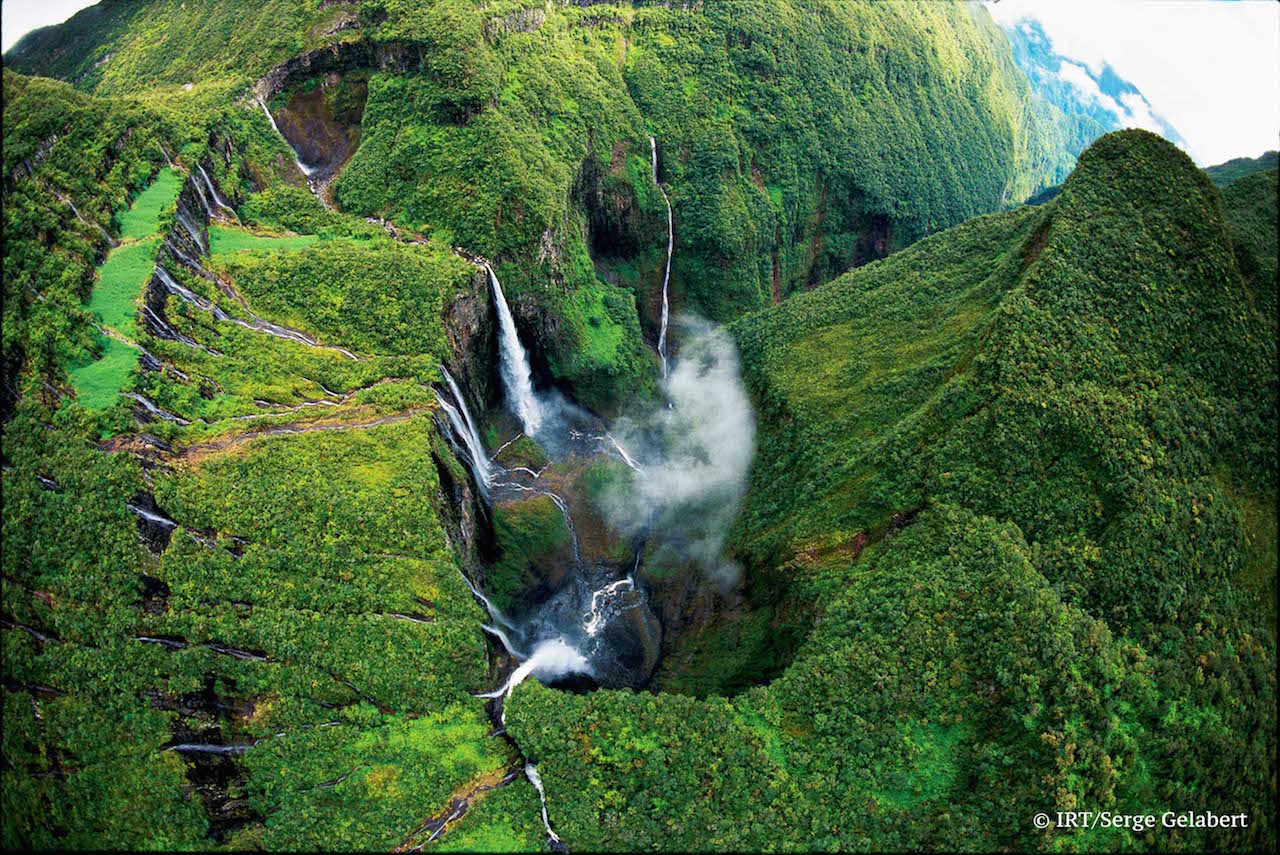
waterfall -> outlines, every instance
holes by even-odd
[[[191,237],[197,248],[202,253],[207,252],[207,246],[204,239],[201,236],[199,229],[192,221],[189,215],[186,213],[185,206],[179,203],[176,208],[175,215],[177,219]]]
[[[133,502],[126,503],[127,509],[147,521],[161,526],[165,528],[178,528],[178,523],[162,515],[148,510]]]
[[[247,321],[230,315],[212,301],[195,293],[175,281],[163,266],[156,265],[155,274],[170,293],[174,294],[186,302],[212,314],[215,320],[235,324],[243,328],[291,341],[310,347],[334,351],[354,361],[359,361],[359,357],[342,346],[320,344],[315,339],[303,332],[269,322],[250,312],[251,320]]]
[[[480,628],[497,638],[503,645],[509,654],[517,660],[526,658],[519,650],[506,631],[493,625],[485,624]]]
[[[514,320],[499,282],[491,267],[487,266],[499,320],[499,336],[501,356],[501,371],[510,403],[523,424],[525,433],[531,436],[537,433],[542,421],[542,407],[534,392],[530,366],[527,354],[519,340]]]
[[[662,289],[662,305],[658,351],[662,364],[663,378],[668,375],[668,363],[666,351],[666,338],[668,326],[669,310],[668,289],[673,249],[673,220],[672,209],[667,195],[658,181],[656,140],[650,135],[651,153],[651,170],[653,182],[661,194],[667,209],[667,250]]]
[[[616,581],[593,593],[590,610],[586,617],[583,627],[588,636],[596,636],[607,622],[604,612],[604,607],[609,597],[621,589],[634,590],[634,578],[629,575],[625,578]]]
[[[203,178],[210,195],[218,207],[230,212],[235,216],[235,212],[223,199],[218,192],[215,186],[201,164],[197,163],[197,166]]]
[[[266,116],[274,132],[281,137],[295,154],[295,162],[298,167],[308,179],[318,170],[314,167],[309,166],[302,161],[298,155],[297,151],[280,130],[274,118],[264,102],[260,100],[257,102]]]
[[[483,442],[467,406],[466,401],[454,379],[442,364],[441,371],[456,403],[456,408],[440,400],[453,426],[454,432],[460,436],[464,443],[470,456],[474,474],[482,492],[491,484],[493,476],[489,459],[486,454]]]
[[[211,221],[216,218],[205,192],[198,181],[193,181],[192,185],[196,195],[199,199],[206,214],[206,218]]]
[[[560,843],[561,840],[552,829],[550,824],[546,806],[546,800],[543,785],[539,774],[535,766],[531,763],[527,763],[524,770],[527,778],[535,788],[540,797],[542,818],[547,831],[553,843]]]
[[[508,629],[513,629],[515,628],[511,621],[476,587],[461,569],[459,572],[472,595],[481,602],[492,619],[497,623]]]
[[[151,415],[166,421],[172,422],[182,426],[191,425],[190,421],[160,408],[153,403],[148,399],[134,392],[127,392],[123,394],[138,403]]]
[[[157,265],[155,269],[155,274],[168,291],[184,301],[212,314],[216,321],[228,321],[233,319],[213,302],[195,293],[176,281],[163,266]]]
[[[573,674],[591,674],[590,664],[583,655],[561,637],[555,637],[539,643],[530,656],[517,668],[499,689],[477,696],[486,699],[504,698],[522,681],[532,675],[543,681]],[[505,726],[505,708],[502,722]]]

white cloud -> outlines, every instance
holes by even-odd
[[[98,0],[5,0],[0,6],[0,25],[3,31],[2,50],[7,51],[23,36],[32,30],[63,22],[82,9],[95,4]]]
[[[1103,92],[1085,65],[1065,60],[1061,62],[1057,76],[1074,87],[1083,101],[1097,103],[1114,115],[1118,120],[1127,117],[1127,111],[1113,98]]]
[[[1162,133],[1160,124],[1152,113],[1151,106],[1141,94],[1132,92],[1125,92],[1120,94],[1120,99],[1126,107],[1125,121],[1127,126],[1141,128],[1157,133]]]
[[[1142,92],[1149,105],[1126,98],[1125,111],[1136,127],[1154,123],[1151,112],[1163,115],[1186,140],[1189,153],[1203,166],[1242,156],[1254,156],[1280,145],[1280,4],[1266,0],[1241,0],[1237,3],[1194,0],[1002,0],[985,6],[1000,23],[1011,27],[1028,18],[1038,20],[1058,53],[1072,58],[1099,75],[1107,63]]]

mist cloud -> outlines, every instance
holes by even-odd
[[[692,563],[706,570],[709,576],[728,585],[738,579],[739,569],[723,556],[725,540],[742,504],[755,445],[755,418],[741,379],[737,347],[727,333],[699,319],[681,318],[682,348],[665,386],[669,405],[619,420],[612,433],[643,465],[626,481],[615,482],[603,497],[602,506],[609,523],[623,534],[644,536],[656,548],[646,562],[652,566]]]

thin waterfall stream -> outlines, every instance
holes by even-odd
[[[651,148],[651,172],[653,182],[661,194],[667,211],[667,246],[662,288],[662,301],[658,347],[658,352],[662,366],[662,374],[665,379],[668,375],[668,360],[666,344],[669,320],[669,297],[668,292],[673,250],[673,214],[669,199],[658,179],[658,154],[655,137],[649,136]]]

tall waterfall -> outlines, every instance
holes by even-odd
[[[488,271],[499,319],[499,339],[501,355],[501,370],[510,403],[523,424],[526,434],[535,435],[541,425],[543,416],[541,403],[535,395],[532,383],[532,373],[527,354],[519,340],[514,320],[498,279],[491,268],[486,265]]]
[[[673,220],[672,209],[668,198],[658,179],[657,167],[658,159],[655,139],[650,135],[651,153],[651,169],[653,182],[662,195],[667,211],[667,223],[668,229],[667,250],[662,289],[662,305],[658,351],[662,364],[663,378],[668,375],[668,363],[666,349],[666,338],[668,326],[669,310],[668,289],[673,249]]]
[[[481,438],[460,389],[454,379],[442,364],[441,371],[453,397],[455,403],[451,404],[442,397],[438,396],[439,401],[447,416],[455,434],[464,444],[473,469],[473,473],[482,492],[486,492],[493,479],[492,467]]]

